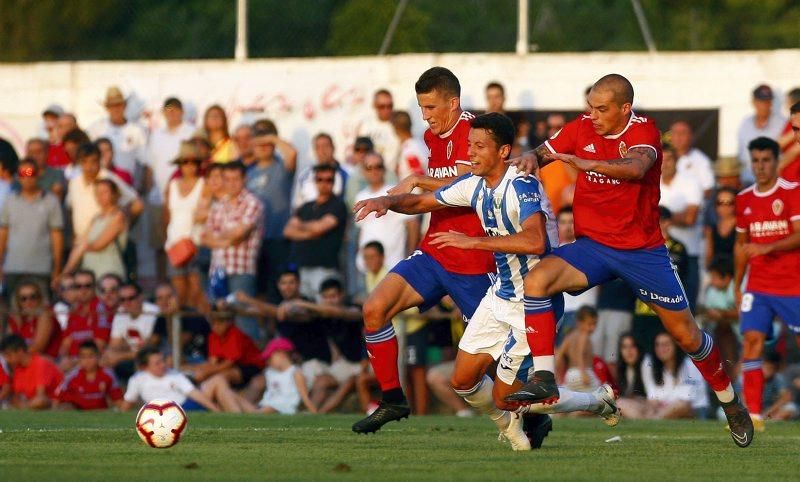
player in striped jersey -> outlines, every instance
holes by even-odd
[[[409,214],[427,212],[448,207],[471,207],[479,217],[486,236],[474,237],[453,231],[434,233],[431,244],[439,248],[454,248],[493,251],[499,274],[473,315],[460,342],[452,386],[468,403],[489,416],[516,450],[529,450],[531,445],[522,430],[519,414],[510,412],[504,398],[526,382],[535,362],[531,357],[525,330],[523,296],[523,280],[540,258],[558,244],[557,229],[550,205],[537,178],[518,174],[504,164],[514,140],[514,129],[510,119],[501,114],[493,113],[474,118],[469,135],[469,154],[473,172],[434,192],[420,195],[404,194],[361,201],[354,207],[359,219],[374,211],[379,216],[390,210]],[[573,392],[560,387],[561,398],[556,405],[538,404],[531,411],[542,413],[589,410],[603,416],[610,425],[615,425],[619,417],[610,388],[605,387],[594,394]],[[499,361],[495,383],[484,373],[494,360]],[[559,294],[552,302],[563,307],[563,297]]]

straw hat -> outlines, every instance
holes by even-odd
[[[126,100],[121,90],[116,86],[112,86],[107,89],[105,97],[104,104],[106,107],[114,105],[125,104]]]
[[[739,176],[741,172],[741,165],[737,157],[721,157],[716,162],[714,168],[715,176],[720,177]]]

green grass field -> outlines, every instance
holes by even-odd
[[[188,430],[180,444],[166,451],[149,448],[140,441],[133,429],[134,413],[40,413],[0,411],[0,480],[108,479],[171,480],[271,479],[418,480],[466,479],[615,480],[797,480],[800,475],[800,426],[796,423],[774,423],[747,449],[736,448],[719,422],[642,422],[622,421],[617,428],[608,428],[597,419],[558,419],[542,450],[516,454],[498,440],[489,420],[431,416],[391,424],[374,436],[357,436],[349,428],[358,416],[252,416],[190,414]],[[622,442],[606,444],[605,440],[619,434]]]

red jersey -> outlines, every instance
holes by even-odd
[[[48,155],[47,164],[51,167],[62,169],[64,169],[71,164],[71,161],[62,144],[51,144],[48,151]]]
[[[664,244],[659,224],[660,179],[662,155],[660,133],[652,120],[631,113],[628,123],[622,132],[614,135],[603,136],[596,134],[589,115],[584,115],[568,123],[558,132],[545,142],[545,146],[553,152],[572,154],[583,159],[603,161],[623,158],[632,147],[644,147],[654,150],[657,160],[642,179],[629,181],[610,178],[594,172],[579,172],[574,195],[573,208],[576,237],[587,237],[603,245],[624,250],[653,248]]]
[[[221,337],[212,331],[210,334],[208,342],[208,351],[209,357],[214,357],[225,360],[229,360],[240,366],[255,366],[259,368],[264,368],[264,362],[258,349],[252,339],[235,326],[231,326],[225,334]]]
[[[800,221],[800,184],[789,182],[779,177],[774,187],[765,193],[757,192],[755,185],[741,191],[736,197],[736,231],[742,233],[748,233],[749,243],[766,244],[781,240],[794,233],[793,222]],[[800,248],[790,251],[782,251],[752,258],[748,261],[747,291],[752,291],[768,294],[786,296],[800,296]]]
[[[90,380],[83,369],[75,369],[68,374],[56,391],[56,395],[59,401],[70,403],[82,410],[108,409],[107,398],[116,401],[122,399],[123,393],[112,371],[106,368],[100,367],[95,374],[94,378]]]
[[[55,393],[63,378],[61,372],[53,362],[46,358],[34,353],[31,357],[30,363],[26,366],[19,365],[14,368],[12,379],[12,392],[16,394],[22,394],[30,400],[35,396],[38,387],[44,386],[47,396],[52,399],[55,398]]]
[[[11,379],[9,375],[10,371],[5,363],[5,360],[0,355],[0,388],[5,385],[10,383]]]
[[[790,163],[786,165],[780,173],[780,177],[788,181],[796,182],[800,181],[800,155],[797,155]],[[792,132],[792,127],[791,122],[788,122],[781,134],[781,136]],[[782,149],[782,152],[786,152],[797,144],[792,142]]]
[[[32,316],[18,315],[20,316],[9,315],[8,320],[9,329],[12,333],[24,338],[29,347],[34,340],[36,332],[36,328],[40,318],[36,316]],[[62,338],[60,325],[53,314],[51,318],[52,327],[50,340],[43,353],[54,358],[58,357],[60,345]]]
[[[492,251],[466,250],[452,247],[440,248],[430,244],[432,233],[457,231],[473,237],[482,237],[486,235],[476,214],[470,207],[461,207],[457,208],[447,208],[431,212],[430,226],[420,245],[420,249],[438,261],[447,271],[459,274],[483,274],[497,271]],[[429,149],[428,166],[428,176],[435,178],[458,177],[457,164],[471,166],[468,155],[468,137],[474,115],[468,112],[462,112],[460,118],[451,130],[441,135],[435,135],[429,129],[424,132],[424,140]]]
[[[99,300],[96,298],[87,305],[77,305],[74,309],[70,311],[64,337],[70,337],[71,341],[69,355],[73,356],[77,355],[80,344],[84,341],[98,339],[108,342],[110,336],[111,326],[110,319],[106,316],[100,316],[98,306],[100,305]]]

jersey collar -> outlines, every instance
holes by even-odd
[[[628,122],[623,130],[617,134],[611,135],[604,135],[603,137],[606,139],[617,139],[623,135],[628,129],[631,125],[633,120],[636,116],[636,115],[632,110],[628,121]]]
[[[775,193],[781,184],[781,179],[782,178],[778,177],[773,187],[766,191],[760,192],[755,184],[753,186],[753,194],[757,197],[766,197],[770,196]]]

